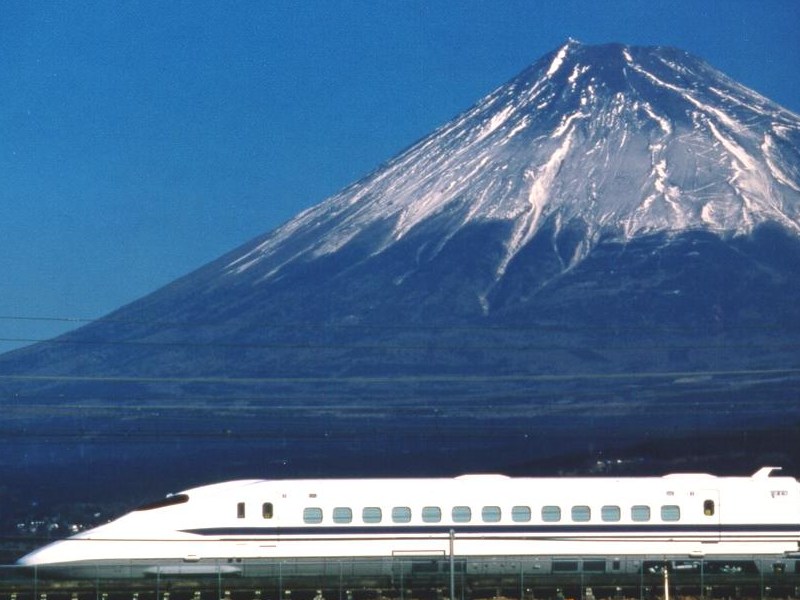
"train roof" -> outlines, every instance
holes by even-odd
[[[671,483],[713,481],[719,483],[727,481],[758,480],[775,478],[773,474],[782,468],[767,466],[760,469],[751,476],[721,476],[705,473],[674,473],[661,476],[631,477],[604,477],[600,476],[564,477],[511,477],[501,474],[467,474],[454,477],[342,478],[262,479],[249,479],[235,480],[205,485],[185,490],[182,494],[217,494],[238,491],[250,486],[273,485],[294,489],[298,488],[325,487],[332,485],[347,487],[360,486],[399,486],[417,483],[429,485],[463,485],[498,486],[512,485],[516,483],[537,483],[541,485],[556,484],[567,486],[574,484],[586,485],[597,484],[606,484],[612,481],[616,484],[635,484],[643,481],[654,482],[662,481]],[[784,478],[794,479],[787,476],[780,476]]]

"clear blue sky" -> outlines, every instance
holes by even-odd
[[[145,1],[50,2],[6,0],[0,10],[0,264],[0,338],[46,338],[75,325],[19,317],[96,318],[163,285],[285,221],[358,178],[449,119],[571,36],[583,42],[678,46],[700,56],[729,75],[796,112],[800,112],[800,2],[794,0],[693,2],[681,1],[384,1],[291,2]],[[21,344],[0,341],[0,352]]]

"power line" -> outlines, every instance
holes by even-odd
[[[295,394],[225,395],[215,394],[196,395],[184,394],[169,396],[144,396],[140,395],[120,397],[95,396],[84,398],[81,402],[65,401],[64,395],[14,394],[14,403],[7,403],[6,407],[13,410],[38,409],[37,407],[50,407],[54,410],[108,410],[110,405],[113,409],[128,407],[132,410],[156,410],[160,409],[203,410],[210,408],[222,410],[238,408],[263,408],[288,409],[304,408],[325,410],[342,406],[359,410],[381,408],[374,397],[365,398],[362,394],[351,392],[338,392],[334,398],[305,392]],[[578,388],[565,391],[556,400],[548,389],[514,388],[490,393],[484,391],[453,396],[437,394],[435,407],[442,408],[469,405],[477,401],[505,404],[545,400],[551,402],[575,404],[579,402],[625,399],[634,392],[624,389],[617,391]],[[636,396],[644,401],[675,401],[683,404],[690,403],[683,394],[676,394],[675,388],[651,388],[644,392],[637,390]],[[392,403],[396,406],[417,406],[427,400],[416,395],[410,396],[381,396],[379,401]],[[731,402],[729,389],[702,390],[703,398],[702,403],[708,402],[708,395],[723,395],[722,402]]]
[[[62,345],[151,347],[237,349],[299,350],[307,351],[326,350],[347,350],[424,351],[428,352],[445,351],[507,351],[524,352],[547,351],[578,351],[587,349],[582,345],[573,346],[553,344],[513,345],[464,345],[418,344],[317,343],[311,342],[299,343],[280,343],[276,342],[250,343],[171,341],[125,340],[48,339],[34,338],[18,338],[0,337],[0,342],[31,343]],[[621,350],[630,351],[653,350],[670,350],[683,351],[744,348],[752,349],[755,343],[750,340],[739,344],[725,343],[682,344],[604,344],[600,350]],[[782,344],[781,349],[800,349],[800,343]]]
[[[358,404],[351,405],[339,403],[324,405],[263,403],[236,407],[226,406],[219,407],[188,404],[148,404],[144,406],[132,406],[125,403],[101,406],[49,403],[39,403],[23,406],[3,406],[5,420],[14,417],[21,418],[45,414],[49,417],[69,415],[87,417],[94,415],[105,415],[112,411],[115,417],[122,415],[148,417],[151,412],[181,413],[183,421],[194,421],[196,416],[202,416],[212,412],[219,418],[266,413],[276,417],[284,413],[290,416],[298,417],[312,413],[336,413],[340,418],[346,415],[350,420],[355,414],[367,419],[376,414],[394,415],[408,413],[416,417],[435,416],[445,416],[449,419],[472,420],[476,418],[462,411],[478,406],[473,402],[451,405],[427,405],[417,406],[405,403],[396,404],[389,401],[370,405]],[[632,415],[645,406],[649,415],[655,407],[659,412],[665,409],[684,411],[689,407],[700,410],[712,409],[717,410],[721,407],[735,407],[737,414],[744,408],[759,414],[764,414],[764,405],[722,398],[706,399],[699,401],[688,400],[684,397],[666,396],[639,401],[636,405],[625,403],[611,407],[599,398],[594,402],[561,400],[550,402],[533,401],[525,402],[501,402],[494,399],[489,402],[491,408],[510,411],[487,416],[482,412],[480,419],[489,422],[513,417],[523,412],[539,416],[550,414],[574,413],[577,409],[586,410],[603,410],[603,416],[620,411]]]
[[[418,331],[502,331],[541,330],[584,333],[660,331],[661,332],[696,332],[696,325],[674,326],[638,324],[612,325],[571,325],[560,323],[534,323],[526,322],[507,324],[460,324],[456,323],[436,325],[432,324],[400,324],[392,323],[378,324],[374,323],[290,322],[268,321],[270,322],[247,322],[248,328],[266,328],[300,330],[304,329],[337,330]],[[168,321],[157,319],[122,319],[110,317],[91,318],[52,316],[14,315],[0,315],[0,321],[55,322],[78,324],[90,324],[97,323],[143,325],[182,328],[211,327],[229,323],[224,321]],[[769,322],[761,324],[737,325],[733,331],[774,330],[800,330],[800,326],[796,323]]]
[[[94,375],[18,375],[0,374],[0,381],[115,383],[178,383],[247,385],[254,384],[310,384],[343,383],[353,384],[448,383],[553,382],[579,381],[676,379],[749,376],[787,376],[800,375],[800,368],[783,368],[779,369],[756,369],[646,372],[549,374],[466,375],[395,375],[373,376],[362,375],[332,376],[230,377],[221,376],[209,377]]]

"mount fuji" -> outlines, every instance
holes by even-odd
[[[240,275],[252,269],[266,283],[297,265],[362,245],[363,259],[380,255],[400,243],[419,237],[417,261],[429,263],[465,228],[498,224],[504,231],[485,286],[474,290],[492,312],[488,298],[522,250],[546,228],[555,244],[566,231],[575,231],[568,255],[559,250],[565,271],[580,263],[603,238],[626,242],[645,235],[703,230],[723,235],[750,234],[760,223],[775,222],[794,234],[800,233],[800,186],[798,182],[798,118],[712,69],[701,61],[676,50],[615,46],[585,47],[572,40],[375,173],[305,213],[230,262],[228,272]]]
[[[377,455],[375,436],[402,454],[439,455],[442,468],[502,468],[562,452],[602,454],[624,445],[701,433],[706,439],[751,427],[782,428],[800,419],[800,117],[725,76],[700,59],[674,48],[583,44],[570,40],[460,115],[356,183],[277,228],[158,291],[66,335],[0,357],[0,403],[30,429],[37,426],[30,407],[80,406],[64,418],[79,432],[175,437],[226,432],[227,439],[255,439],[297,428],[317,451],[316,465],[336,463],[323,449],[337,434],[356,443],[336,448],[354,461]],[[721,461],[748,448],[711,451]],[[465,455],[454,431],[465,431]],[[497,448],[511,438],[518,441],[506,452]],[[767,453],[780,452],[779,436]]]

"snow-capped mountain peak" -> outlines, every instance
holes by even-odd
[[[378,254],[418,231],[425,231],[426,256],[433,256],[459,231],[471,224],[498,221],[508,226],[494,274],[500,279],[513,259],[548,222],[556,237],[564,226],[578,227],[586,233],[569,262],[578,263],[601,237],[628,240],[647,233],[707,230],[724,235],[746,234],[759,224],[771,220],[800,235],[800,117],[735,82],[696,57],[675,49],[618,45],[589,46],[570,40],[481,101],[362,180],[302,214],[264,238],[228,266],[228,273],[241,273],[258,265],[261,278],[272,279],[289,263],[329,255],[358,242],[364,258]]]

